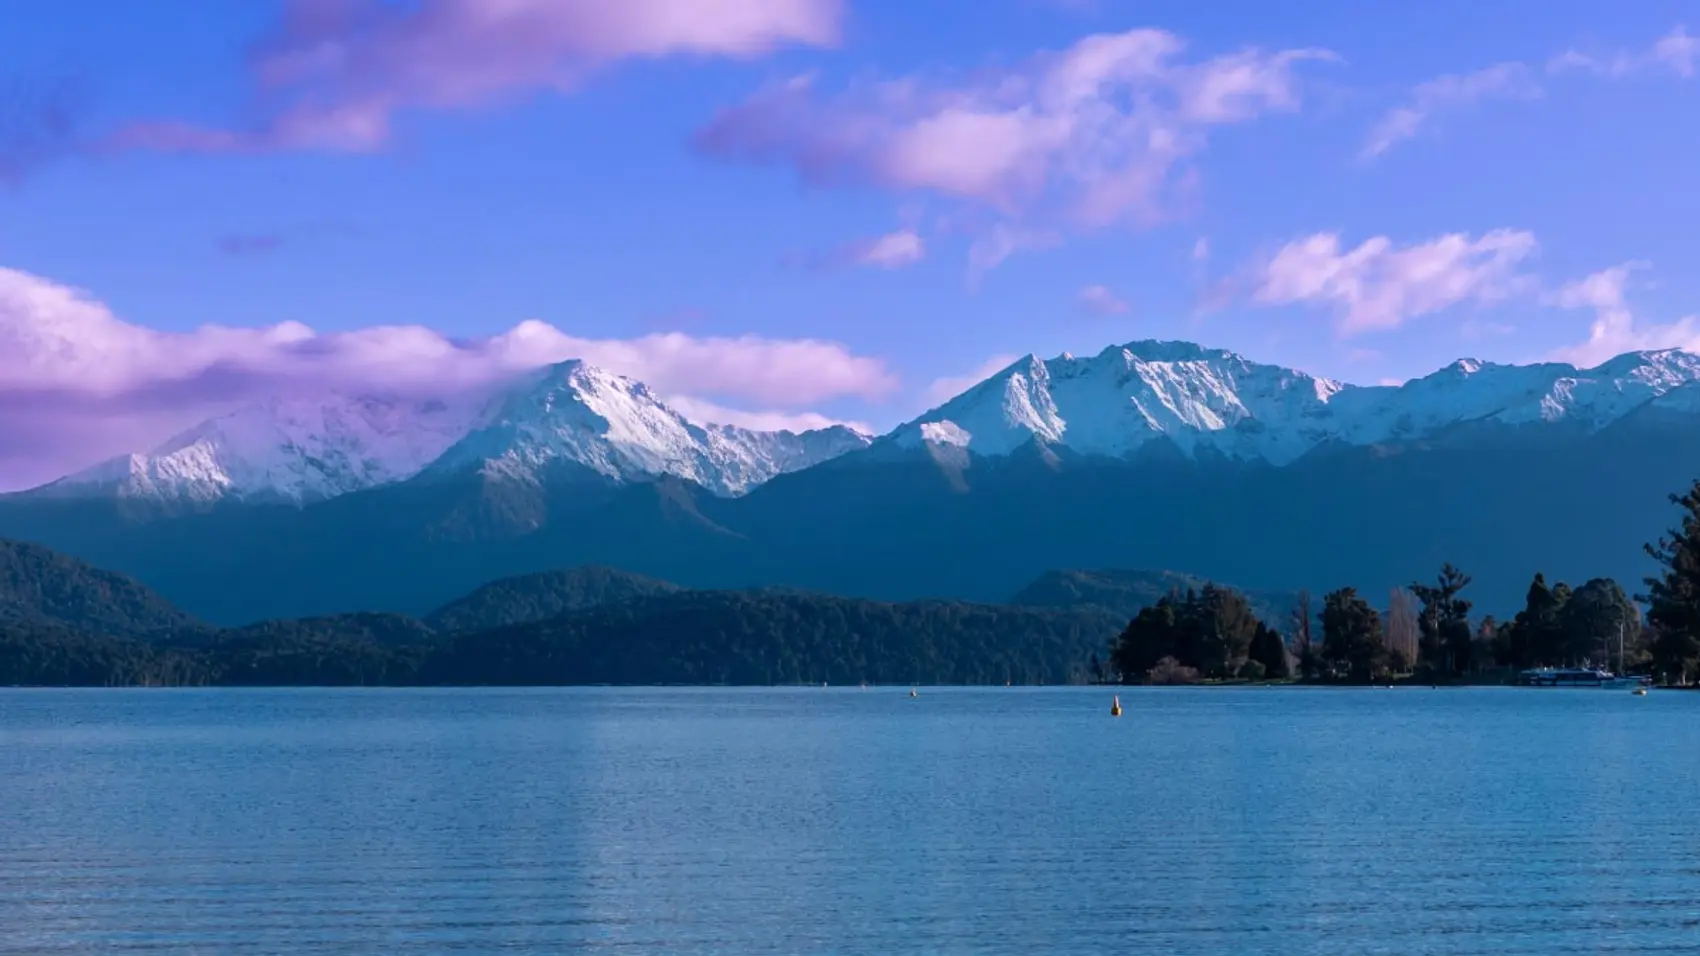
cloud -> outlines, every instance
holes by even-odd
[[[988,359],[974,370],[964,375],[941,377],[931,382],[923,393],[931,409],[947,402],[1015,363],[1021,357],[1013,354],[998,354]]]
[[[868,186],[905,194],[938,196],[1008,224],[1012,232],[1028,234],[1162,220],[1188,179],[1187,161],[1204,150],[1211,129],[1301,108],[1297,65],[1335,57],[1317,49],[1245,50],[1205,59],[1185,60],[1183,40],[1162,30],[1143,29],[1086,37],[1064,50],[1038,53],[1015,65],[958,76],[925,75],[859,81],[836,93],[822,90],[814,76],[801,76],[763,90],[741,105],[723,111],[696,134],[696,145],[706,154],[728,160],[789,165],[807,182],[826,187]]]
[[[1211,253],[1209,241],[1207,237],[1200,237],[1194,244],[1191,255],[1194,262],[1203,263],[1208,261]]]
[[[890,395],[899,384],[882,360],[854,354],[843,344],[822,340],[692,336],[670,331],[623,340],[575,337],[541,321],[526,321],[499,335],[470,340],[455,340],[420,326],[377,326],[352,331],[320,333],[293,321],[263,328],[204,327],[190,332],[164,332],[125,322],[99,302],[71,288],[26,273],[0,268],[0,460],[0,487],[21,480],[43,480],[111,455],[146,448],[172,431],[256,397],[328,390],[436,394],[483,387],[544,364],[575,357],[646,382],[660,394],[732,399],[794,414],[812,404],[851,395],[875,401]]]
[[[1542,95],[1542,91],[1526,64],[1515,62],[1506,62],[1471,73],[1444,75],[1414,87],[1408,103],[1388,112],[1372,130],[1360,154],[1360,158],[1369,159],[1382,154],[1398,143],[1411,138],[1438,113],[1488,99],[1532,99]]]
[[[1228,298],[1248,287],[1250,301],[1264,305],[1315,303],[1332,305],[1338,314],[1337,332],[1343,337],[1399,327],[1407,320],[1460,304],[1498,301],[1531,290],[1533,282],[1520,268],[1539,248],[1533,235],[1525,230],[1498,229],[1474,238],[1462,233],[1445,234],[1428,241],[1399,246],[1385,236],[1374,237],[1351,249],[1343,249],[1338,233],[1320,233],[1288,243],[1271,256],[1254,264],[1228,288]]]
[[[856,240],[825,252],[792,253],[782,257],[781,264],[786,267],[813,270],[831,270],[855,267],[870,267],[888,270],[906,267],[922,261],[927,253],[927,246],[923,237],[913,229],[904,228],[875,237]]]
[[[1062,237],[1058,232],[1050,230],[1021,230],[998,223],[973,241],[970,247],[967,279],[970,289],[977,289],[985,274],[1019,251],[1035,251],[1054,247],[1062,243]]]
[[[922,260],[926,252],[925,244],[921,236],[913,230],[900,230],[876,238],[857,251],[854,260],[860,264],[890,269],[913,264]]]
[[[832,46],[839,41],[843,0],[476,0],[421,0],[406,4],[372,0],[285,0],[282,20],[254,50],[249,60],[256,93],[254,121],[242,128],[210,128],[172,120],[138,123],[119,129],[107,143],[108,148],[190,152],[265,152],[285,150],[374,151],[388,144],[396,114],[412,110],[455,111],[495,106],[535,91],[568,92],[598,70],[621,60],[684,56],[750,59],[787,45]]]
[[[840,425],[868,434],[874,434],[875,430],[865,423],[843,420],[812,412],[754,411],[731,408],[688,396],[664,396],[663,401],[690,421],[705,425],[717,424],[734,426],[761,431],[789,431],[797,433]]]
[[[1604,56],[1586,53],[1572,49],[1553,57],[1547,64],[1549,72],[1582,71],[1605,77],[1618,78],[1656,69],[1668,70],[1680,77],[1687,78],[1694,76],[1700,57],[1700,38],[1688,34],[1684,26],[1678,25],[1642,52],[1620,51]]]
[[[1104,316],[1126,314],[1129,310],[1129,303],[1115,296],[1109,289],[1102,285],[1091,285],[1082,289],[1077,296],[1077,304],[1086,311]]]
[[[1556,350],[1549,358],[1591,368],[1625,352],[1671,348],[1700,352],[1700,316],[1688,316],[1666,325],[1638,326],[1627,304],[1626,289],[1633,273],[1649,268],[1648,262],[1631,261],[1568,283],[1546,298],[1546,302],[1559,308],[1592,310],[1595,314],[1587,340],[1580,344]]]
[[[15,78],[0,81],[0,186],[15,186],[40,167],[75,150],[75,139],[86,102],[80,85],[64,80],[37,82]]]

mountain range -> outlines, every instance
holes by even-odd
[[[420,614],[494,579],[576,564],[609,564],[692,587],[791,586],[873,598],[1003,600],[1042,573],[1058,567],[1166,567],[1267,592],[1355,585],[1368,594],[1429,577],[1446,560],[1474,574],[1479,605],[1511,608],[1535,571],[1577,580],[1605,574],[1633,584],[1648,568],[1639,546],[1665,529],[1667,495],[1700,477],[1700,356],[1677,351],[1627,353],[1590,370],[1562,364],[1515,366],[1463,360],[1400,386],[1354,386],[1189,343],[1139,341],[1090,357],[1025,358],[877,439],[843,427],[798,434],[693,424],[639,383],[575,361],[539,370],[489,396],[320,396],[259,405],[200,426],[154,450],[0,499],[0,534],[40,542],[135,576],[194,613],[222,624],[368,609]]]

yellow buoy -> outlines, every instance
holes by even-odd
[[[1119,700],[1119,695],[1113,698],[1111,710],[1110,711],[1111,716],[1118,717],[1122,715],[1122,709]]]

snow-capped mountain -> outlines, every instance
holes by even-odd
[[[122,455],[34,490],[31,494],[54,497],[102,496],[208,503],[225,498],[305,503],[408,478],[436,458],[473,425],[475,408],[463,401],[334,395],[311,399],[279,399],[253,404],[183,431],[146,454]]]
[[[869,444],[871,438],[841,426],[801,433],[756,431],[725,425],[696,425],[663,403],[643,384],[574,359],[534,373],[497,398],[482,412],[480,426],[456,443],[426,469],[429,475],[476,471],[491,477],[537,482],[546,467],[572,462],[618,482],[667,475],[686,478],[720,495],[739,495],[781,473],[802,469]]]
[[[1287,464],[1327,441],[1366,445],[1431,437],[1456,426],[1483,422],[1514,426],[1567,422],[1594,431],[1657,399],[1663,405],[1700,408],[1693,384],[1700,381],[1700,356],[1674,350],[1628,353],[1589,370],[1558,363],[1514,367],[1464,359],[1429,375],[1398,386],[1353,386],[1290,369],[1252,362],[1234,353],[1181,342],[1142,341],[1109,348],[1092,357],[1024,358],[952,400],[895,430],[886,440],[900,447],[953,446],[987,456],[1000,456],[1034,443],[1065,448],[1079,454],[1126,457],[1151,441],[1168,439],[1190,457],[1207,450],[1237,460]]]

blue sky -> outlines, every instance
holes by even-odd
[[[478,44],[456,33],[442,59],[320,77],[303,95],[332,106],[374,92],[397,96],[387,131],[350,151],[263,132],[299,90],[261,85],[255,44],[289,40],[282,1],[8,0],[0,36],[0,268],[96,299],[120,322],[163,333],[301,323],[322,334],[416,324],[460,340],[498,335],[529,319],[605,345],[675,331],[681,340],[825,340],[883,369],[879,387],[744,389],[675,372],[661,390],[741,410],[825,414],[886,427],[927,407],[937,380],[967,375],[997,355],[1088,351],[1139,338],[1185,338],[1358,383],[1405,379],[1465,355],[1508,362],[1700,341],[1680,319],[1700,310],[1699,54],[1680,27],[1700,24],[1700,3],[1475,0],[1400,4],[1035,0],[700,0],[751,21],[749,37],[664,21],[680,4],[633,0],[631,24],[588,0],[564,0],[576,17],[525,50],[570,65],[563,83],[510,68],[509,35]],[[901,152],[899,139],[950,108],[1024,116],[1059,62],[1091,36],[1163,30],[1176,47],[1141,83],[1159,117],[1114,94],[1067,111],[1072,133],[1040,147],[1027,129],[1021,167],[988,186],[980,138],[928,139],[948,157]],[[1284,51],[1310,51],[1275,68],[1230,119],[1184,97],[1248,48],[1265,67]],[[1099,217],[1107,164],[1146,167],[1152,131],[1183,138],[1158,185]],[[474,0],[350,3],[390,10],[369,29],[313,35],[352,51],[437,6],[476,12]],[[0,337],[40,345],[48,316],[14,288],[10,314],[0,292]],[[1364,152],[1392,110],[1418,106],[1414,133],[1372,157]],[[449,103],[436,74],[489,70],[493,92]],[[64,101],[75,127],[67,136],[44,132],[42,103]],[[1002,234],[1029,240],[990,269],[970,267]],[[857,262],[892,234],[908,234],[884,266]],[[802,75],[809,85],[779,111],[762,105]],[[1329,233],[1338,241],[1286,255],[1281,248]],[[641,31],[686,37],[682,53]],[[189,128],[251,139],[190,140]],[[1593,321],[1615,322],[1583,353]],[[1449,234],[1463,253],[1431,256]]]

